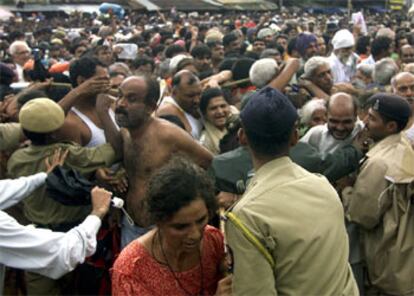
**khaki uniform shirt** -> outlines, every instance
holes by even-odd
[[[235,295],[358,295],[358,290],[348,262],[348,240],[345,228],[343,208],[336,192],[324,177],[310,173],[292,162],[288,157],[282,157],[267,163],[258,170],[241,200],[234,207],[233,212],[245,225],[268,249],[276,264],[274,269],[253,244],[230,222],[226,222],[226,234],[228,243],[233,253],[234,266],[233,289]]]
[[[342,195],[349,220],[359,224],[363,227],[363,238],[365,254],[371,284],[383,293],[395,295],[414,295],[414,205],[412,200],[414,175],[414,152],[404,133],[388,136],[376,144],[366,155],[367,159],[363,164],[354,186],[345,188]]]
[[[0,151],[8,150],[10,149],[17,148],[19,144],[20,140],[23,136],[22,130],[19,123],[3,123],[1,124],[0,125]]]
[[[65,166],[72,168],[83,174],[93,173],[96,169],[105,166],[109,166],[117,160],[115,153],[111,146],[107,144],[92,148],[85,148],[79,145],[64,143],[50,144],[52,145],[38,146],[32,145],[26,148],[17,150],[10,158],[8,164],[8,173],[11,178],[17,178],[21,176],[28,176],[46,170],[45,162],[45,158],[52,155],[57,148],[69,149],[69,153],[65,162]],[[45,184],[35,191],[24,200],[24,212],[26,217],[34,224],[47,225],[68,224],[77,223],[85,219],[91,210],[91,206],[66,206],[55,201],[47,195]]]

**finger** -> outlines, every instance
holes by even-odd
[[[49,160],[49,159],[47,156],[45,159],[45,163],[47,170],[51,167]]]
[[[61,158],[61,164],[62,166],[65,161],[69,153],[69,149],[66,149],[63,154]]]

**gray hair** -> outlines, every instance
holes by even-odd
[[[308,101],[301,109],[299,113],[300,115],[300,122],[305,125],[309,125],[310,122],[313,114],[316,110],[322,109],[327,110],[326,103],[327,102],[323,99],[313,99],[309,101]]]
[[[22,46],[29,51],[31,51],[31,49],[25,41],[16,40],[10,45],[9,49],[9,53],[12,55],[14,55],[17,51],[19,49],[17,48]]]
[[[357,70],[361,72],[364,76],[372,78],[374,70],[374,65],[370,64],[361,64],[357,66]]]
[[[270,48],[266,48],[268,49],[263,50],[260,56],[260,59],[269,58],[270,58],[276,55],[280,55],[280,52],[276,49]]]
[[[279,72],[279,68],[276,61],[274,59],[270,58],[265,58],[263,59],[257,60],[252,66],[249,72],[249,77],[253,85],[254,85],[258,88],[261,88],[268,84]]]
[[[111,64],[108,69],[108,71],[110,75],[113,73],[121,73],[126,75],[124,76],[129,76],[132,74],[128,65],[122,62],[117,62],[112,64]]]
[[[307,61],[304,66],[304,73],[302,76],[305,78],[311,78],[316,70],[321,66],[324,65],[328,66],[330,69],[330,64],[328,58],[319,56],[314,56]]]
[[[392,58],[385,58],[375,63],[373,74],[372,76],[374,81],[375,82],[381,85],[385,86],[390,84],[392,77],[396,75],[399,71],[398,67]]]

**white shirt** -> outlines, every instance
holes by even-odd
[[[334,53],[333,52],[329,58],[330,64],[330,65],[333,77],[334,84],[339,83],[349,83],[355,74],[357,69],[357,65],[358,57],[356,54],[352,54],[347,63],[346,64],[342,63]]]
[[[366,64],[371,65],[375,65],[376,61],[374,59],[372,55],[371,55],[366,59],[364,60],[360,63],[361,65]]]
[[[322,158],[325,158],[327,154],[333,153],[336,150],[348,144],[351,144],[356,135],[362,130],[364,126],[361,120],[357,120],[354,128],[350,135],[346,138],[342,140],[338,140],[333,137],[330,133],[328,129],[327,124],[314,126],[300,139],[300,142],[304,142],[314,147],[322,154]]]
[[[4,269],[1,264],[16,268],[32,271],[55,279],[74,269],[78,263],[82,263],[86,257],[91,255],[95,252],[96,246],[96,235],[101,225],[101,220],[96,216],[90,215],[78,226],[65,233],[55,232],[45,229],[36,229],[31,226],[23,226],[2,210],[17,203],[44,183],[47,177],[47,173],[39,173],[28,177],[24,177],[14,180],[0,180],[0,295],[2,295],[4,273]]]

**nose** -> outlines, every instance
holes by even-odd
[[[196,240],[200,240],[202,236],[202,232],[203,230],[199,225],[195,224],[194,224],[191,228],[188,235],[188,238],[195,241]]]

